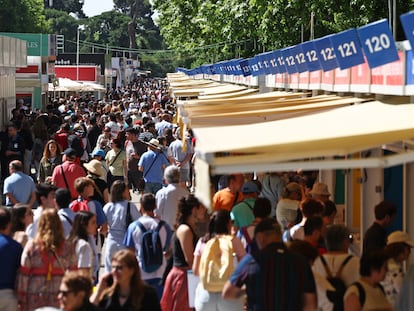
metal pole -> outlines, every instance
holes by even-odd
[[[77,32],[77,44],[76,61],[76,81],[79,81],[79,42],[80,32],[80,28],[78,25]]]
[[[393,32],[394,40],[396,40],[397,32],[396,26],[397,20],[397,1],[395,0],[393,0],[393,15],[392,19],[393,25],[393,29],[392,27]]]
[[[314,13],[312,10],[311,14],[310,33],[310,40],[314,40]]]

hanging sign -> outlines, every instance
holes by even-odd
[[[322,67],[323,71],[329,71],[334,69],[338,67],[338,63],[336,57],[334,49],[331,42],[330,37],[333,35],[330,35],[314,41],[315,47],[318,54],[318,58]]]
[[[292,47],[290,47],[281,50],[282,57],[283,57],[287,72],[290,74],[292,74],[298,72],[298,69],[297,69],[295,60],[294,55],[291,54],[292,50]]]
[[[411,49],[414,50],[414,11],[411,11],[411,12],[403,14],[400,17],[401,23],[405,33],[407,40],[409,40],[409,41],[411,45]]]
[[[306,64],[308,69],[308,71],[312,72],[315,71],[322,69],[319,61],[318,54],[317,52],[313,41],[309,41],[300,45],[301,48],[306,60]]]
[[[388,23],[389,22],[385,19],[366,25],[357,29],[358,33],[360,39],[361,45],[367,58],[368,63],[370,68],[373,68],[389,63],[399,60],[398,52],[396,46],[394,39],[389,27]]]
[[[347,69],[360,64],[364,63],[363,53],[360,45],[358,36],[356,30],[353,28],[348,30],[341,32],[330,37],[330,40],[334,49],[337,61],[339,65],[340,69]]]

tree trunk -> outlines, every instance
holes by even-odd
[[[133,20],[128,23],[128,29],[129,43],[130,41],[129,48],[132,49],[137,49],[136,36],[136,24],[134,20]],[[130,52],[129,54],[129,58],[134,59],[136,59],[137,55],[137,53],[135,52]]]

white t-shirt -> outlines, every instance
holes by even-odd
[[[386,298],[382,290],[378,287],[373,287],[361,280],[358,281],[364,289],[365,293],[365,302],[360,311],[390,311],[394,309],[392,307]],[[344,296],[344,300],[346,300],[347,296],[351,294],[351,293],[355,293],[359,298],[359,293],[358,289],[355,285],[351,285],[347,290]]]
[[[79,239],[76,244],[75,249],[76,254],[78,258],[78,268],[92,268],[93,266],[93,262],[94,258],[93,255],[93,251],[88,241],[82,240],[84,239]]]
[[[132,234],[132,238],[134,242],[135,253],[141,269],[141,275],[143,280],[146,280],[158,278],[162,278],[167,262],[168,261],[164,258],[163,262],[159,269],[153,272],[149,273],[142,270],[142,265],[140,261],[141,237],[142,233],[138,226],[133,223],[129,226],[134,225],[135,227],[132,233],[130,231],[131,226],[128,229],[127,234],[128,234]],[[148,230],[154,230],[158,226],[159,220],[148,216],[142,216],[137,220]],[[161,239],[161,244],[163,248],[165,247],[168,233],[167,228],[170,228],[166,222],[161,228],[159,233],[160,241]]]
[[[354,283],[360,278],[359,273],[359,257],[353,256],[346,264],[343,269],[341,273],[341,278],[344,282],[347,287]],[[325,254],[323,255],[330,270],[332,275],[336,276],[338,271],[340,267],[344,261],[350,254],[342,253],[344,254]],[[320,258],[318,257],[315,261],[313,265],[313,270],[320,274],[322,277],[327,277],[326,271],[324,267]]]

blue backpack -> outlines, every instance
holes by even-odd
[[[156,228],[152,230],[147,230],[141,222],[137,221],[136,223],[141,231],[141,248],[139,254],[141,264],[141,268],[144,272],[149,273],[153,272],[159,269],[163,263],[164,251],[168,250],[170,237],[167,236],[166,244],[164,248],[162,247],[161,240],[159,234],[160,228],[166,223],[161,220]]]

